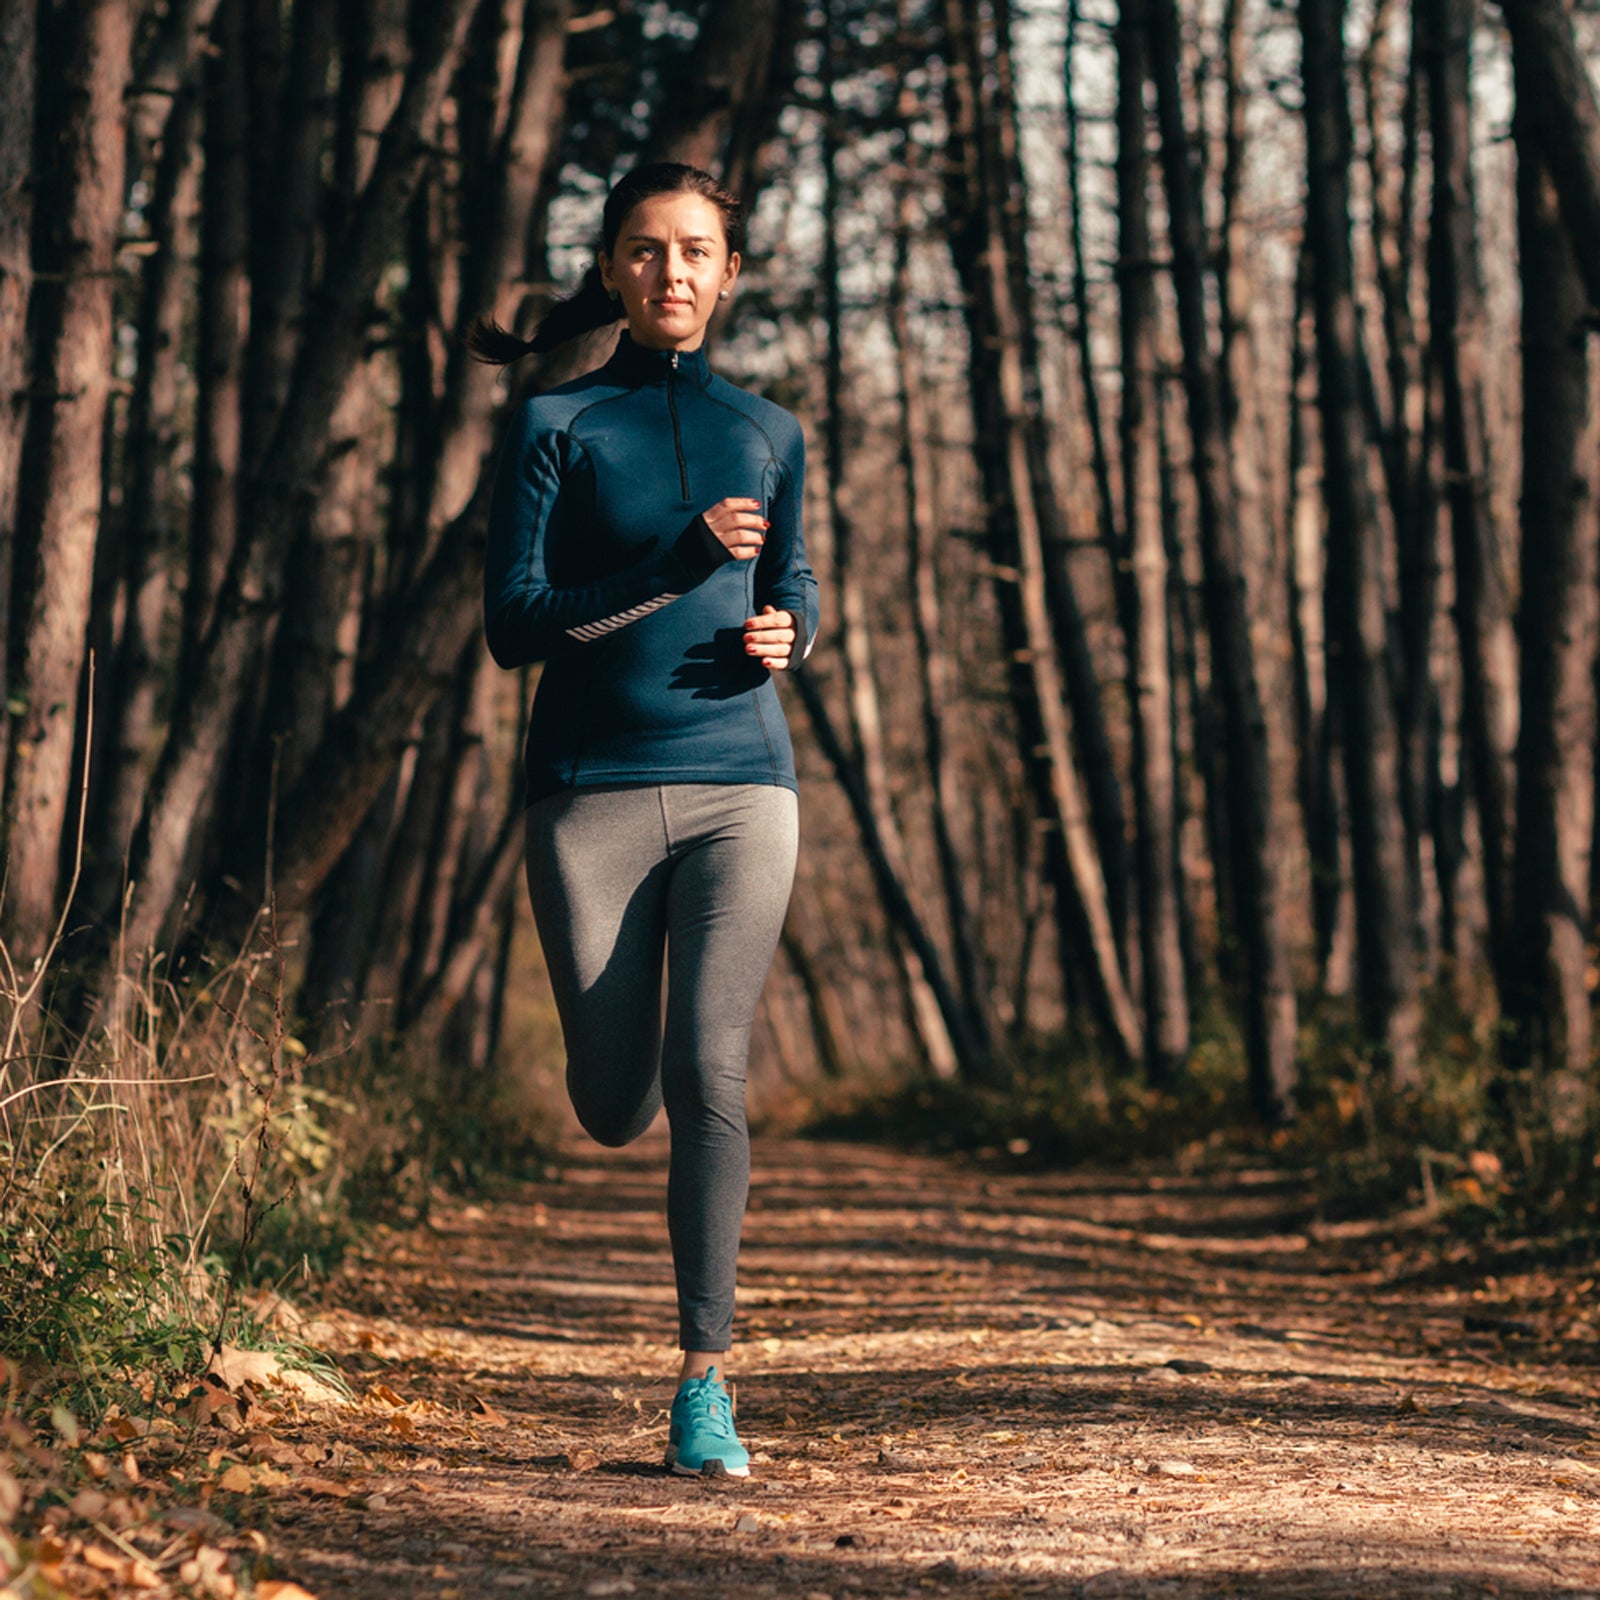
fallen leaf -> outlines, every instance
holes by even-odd
[[[230,1492],[249,1492],[253,1486],[253,1479],[249,1467],[236,1463],[224,1471],[218,1481],[219,1487]]]
[[[505,1426],[508,1419],[480,1396],[474,1398],[473,1410],[478,1419],[486,1425],[493,1426]]]
[[[376,1399],[395,1408],[403,1407],[408,1403],[396,1391],[386,1384],[381,1382],[371,1386],[367,1392],[369,1398]]]
[[[207,1373],[216,1375],[229,1389],[236,1390],[245,1384],[260,1385],[276,1380],[282,1369],[278,1357],[265,1352],[244,1350],[225,1344],[208,1364]]]
[[[562,1454],[561,1463],[570,1470],[577,1472],[586,1472],[599,1465],[600,1457],[595,1451],[588,1449],[578,1449]]]
[[[297,1584],[282,1580],[269,1580],[258,1584],[255,1589],[256,1600],[317,1600],[317,1597]]]
[[[103,1517],[110,1498],[101,1491],[85,1488],[77,1492],[68,1503],[68,1508],[74,1516],[86,1521],[92,1521]]]
[[[311,1476],[305,1476],[292,1480],[297,1489],[314,1495],[342,1499],[349,1498],[352,1492],[347,1485],[327,1478]]]

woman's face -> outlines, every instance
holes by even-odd
[[[740,257],[728,250],[722,215],[713,203],[699,195],[680,193],[652,197],[640,202],[624,220],[612,255],[600,254],[599,263],[605,288],[620,295],[634,341],[656,349],[692,350],[699,347],[722,290],[730,288],[739,273]]]

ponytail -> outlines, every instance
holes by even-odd
[[[606,291],[597,262],[589,267],[575,293],[554,303],[539,322],[531,339],[523,340],[491,318],[479,318],[469,329],[465,340],[470,354],[486,364],[506,365],[528,354],[547,352],[570,340],[619,320],[624,315],[620,301]]]

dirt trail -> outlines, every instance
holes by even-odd
[[[659,1467],[670,1395],[672,1295],[664,1238],[662,1146],[575,1152],[563,1178],[510,1203],[460,1208],[355,1273],[316,1332],[338,1355],[362,1403],[306,1417],[300,1431],[354,1494],[281,1492],[271,1508],[279,1571],[325,1599],[427,1596],[844,1596],[1600,1595],[1600,1370],[1581,1283],[1562,1318],[1517,1305],[1514,1286],[1419,1274],[1398,1237],[1318,1228],[1304,1187],[1267,1171],[1199,1179],[985,1175],[966,1165],[851,1146],[762,1141],[742,1263],[738,1419],[756,1461],[749,1481],[671,1479]]]

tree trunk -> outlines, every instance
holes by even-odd
[[[765,127],[777,108],[765,102],[772,72],[782,62],[779,40],[793,37],[783,13],[795,9],[776,0],[713,0],[703,13],[695,46],[680,83],[667,98],[651,140],[652,159],[684,162],[717,173],[740,192],[750,184],[752,155],[761,135],[752,128],[753,121]],[[727,166],[729,156],[738,154],[737,171]]]
[[[0,59],[7,63],[8,91],[0,97],[0,695],[0,775],[6,768],[11,737],[11,606],[22,448],[28,414],[27,393],[30,383],[32,348],[26,319],[32,283],[32,227],[35,198],[31,176],[35,161],[36,35],[38,8],[32,4],[0,5]]]
[[[1279,890],[1280,876],[1265,724],[1254,645],[1244,557],[1234,499],[1217,368],[1207,339],[1201,208],[1192,180],[1190,142],[1184,119],[1179,77],[1180,29],[1176,0],[1150,0],[1151,54],[1161,129],[1161,151],[1199,506],[1205,599],[1212,664],[1224,710],[1235,915],[1246,956],[1247,986],[1246,1026],[1252,1098],[1260,1114],[1273,1120],[1287,1115],[1297,1082],[1295,1001]]]
[[[1525,89],[1518,92],[1518,107],[1526,119],[1526,129],[1547,162],[1591,306],[1600,307],[1600,107],[1588,67],[1574,37],[1567,0],[1502,0],[1500,10],[1511,36],[1517,73]]]
[[[157,702],[161,681],[168,596],[180,544],[176,520],[180,496],[176,482],[183,426],[179,396],[198,208],[198,86],[191,81],[178,88],[165,123],[148,215],[152,252],[145,264],[137,323],[139,356],[124,445],[127,477],[121,575],[125,594],[123,627],[105,687],[106,716],[97,724],[92,818],[87,855],[93,869],[84,889],[84,902],[96,919],[111,919],[121,892],[123,859],[142,805],[146,777],[157,734]]]
[[[135,841],[134,884],[124,942],[136,960],[155,944],[175,899],[189,831],[215,781],[231,727],[258,661],[265,625],[280,601],[288,543],[304,513],[307,490],[319,477],[329,423],[348,377],[362,353],[364,321],[381,276],[393,254],[409,200],[428,155],[428,135],[454,68],[468,9],[464,0],[452,0],[431,18],[411,64],[401,98],[384,134],[371,178],[348,228],[330,250],[329,272],[300,349],[282,419],[251,490],[251,519],[232,562],[215,621],[202,646],[194,675],[183,687]]]
[[[1344,764],[1349,796],[1356,905],[1358,981],[1368,1035],[1385,1051],[1392,1080],[1399,1087],[1417,1086],[1420,1009],[1401,802],[1401,752],[1388,669],[1389,652],[1382,580],[1382,542],[1375,500],[1367,472],[1367,435],[1361,398],[1361,356],[1348,232],[1349,115],[1343,80],[1343,1],[1303,0],[1300,6],[1308,161],[1307,230],[1312,254],[1327,532],[1327,585],[1332,668],[1341,691]]]
[[[782,947],[806,997],[818,1064],[826,1078],[842,1081],[856,1061],[848,1045],[852,1032],[836,987],[821,969],[811,928],[811,920],[805,894],[796,894],[791,901],[781,936]]]
[[[1145,94],[1149,71],[1148,29],[1142,0],[1125,0],[1118,22],[1118,195],[1122,408],[1119,431],[1123,490],[1122,534],[1117,541],[1116,579],[1125,642],[1132,729],[1139,923],[1147,1072],[1153,1083],[1168,1083],[1183,1070],[1189,1047],[1189,1008],[1181,938],[1176,781],[1172,724],[1171,647],[1167,622],[1169,577],[1162,523],[1158,323],[1148,206],[1150,169]]]
[[[1077,353],[1091,448],[1091,461],[1103,537],[1112,556],[1114,582],[1117,562],[1125,558],[1097,385],[1086,243],[1084,237],[1078,102],[1079,92],[1074,80],[1074,64],[1080,16],[1079,0],[1069,0],[1064,65],[1065,160],[1072,278],[1073,338]],[[1131,9],[1118,21],[1119,33],[1135,26]],[[1122,160],[1119,123],[1118,161]]]
[[[244,0],[220,0],[212,22],[211,49],[206,65],[197,352],[198,380],[193,474],[194,490],[179,667],[180,680],[191,679],[238,536],[242,431],[243,361],[248,319],[249,179],[244,34]]]
[[[507,112],[491,154],[489,180],[469,212],[476,221],[468,230],[456,324],[461,335],[479,316],[490,315],[509,325],[526,288],[528,274],[525,247],[535,203],[557,143],[565,107],[566,85],[564,59],[572,0],[535,0],[526,7],[526,30],[522,32],[513,80],[503,100]],[[494,439],[491,418],[499,394],[496,369],[469,358],[462,337],[452,343],[444,375],[444,397],[437,423],[439,446],[431,474],[430,536],[437,537],[467,505]]]
[[[888,300],[889,325],[898,381],[900,466],[909,523],[913,630],[917,653],[921,719],[929,783],[932,826],[955,971],[968,1034],[981,1056],[992,1049],[992,1032],[977,955],[977,934],[955,837],[954,818],[961,812],[961,784],[947,729],[948,665],[942,627],[937,553],[940,541],[932,441],[934,424],[927,398],[917,322],[912,309],[911,247],[916,222],[918,163],[917,145],[907,139],[906,168],[898,196],[894,270]],[[908,129],[917,113],[915,91],[903,84],[899,114]]]
[[[1340,894],[1338,842],[1328,735],[1328,674],[1320,597],[1324,559],[1320,490],[1321,468],[1315,412],[1314,330],[1310,310],[1310,255],[1303,242],[1297,267],[1289,383],[1287,597],[1297,794],[1302,814],[1308,857],[1312,943],[1317,969],[1324,991],[1336,935]]]
[[[964,289],[971,353],[974,418],[1012,693],[1039,814],[1055,830],[1049,844],[1065,961],[1078,953],[1089,981],[1096,1017],[1111,1047],[1126,1065],[1142,1059],[1141,1028],[1123,979],[1119,950],[1089,812],[1072,760],[1055,635],[1047,599],[1045,528],[1027,410],[1020,309],[1016,302],[1017,267],[1011,258],[1003,210],[1008,169],[999,152],[998,128],[1006,115],[989,105],[983,88],[986,65],[974,24],[957,0],[946,0],[944,13],[949,72],[950,148],[946,165],[952,252]]]
[[[1479,257],[1471,136],[1471,43],[1480,8],[1477,0],[1426,0],[1432,176],[1429,303],[1433,353],[1442,392],[1443,436],[1456,597],[1453,610],[1460,654],[1462,736],[1480,836],[1490,962],[1495,974],[1505,975],[1510,896],[1511,759],[1517,736],[1517,654],[1506,587],[1502,543],[1493,513],[1491,456],[1485,397],[1485,308]]]
[[[1415,12],[1401,113],[1401,159],[1392,159],[1383,124],[1383,82],[1388,66],[1392,0],[1385,0],[1374,18],[1363,67],[1373,245],[1383,324],[1389,431],[1383,442],[1398,579],[1398,671],[1391,671],[1397,711],[1400,792],[1413,938],[1420,953],[1437,949],[1436,897],[1432,880],[1424,869],[1435,715],[1431,657],[1438,582],[1437,505],[1426,467],[1429,445],[1428,374],[1413,312],[1418,241],[1416,196],[1423,103],[1428,95],[1424,60],[1428,49],[1426,16]]]
[[[843,330],[839,259],[837,105],[832,102],[833,48],[830,44],[823,74],[825,95],[823,143],[824,187],[822,207],[824,320],[827,331],[824,370],[826,411],[824,429],[827,499],[835,562],[834,581],[840,620],[840,654],[844,668],[851,747],[857,756],[859,782],[872,813],[873,829],[888,868],[908,906],[913,906],[909,859],[893,806],[872,641],[874,605],[868,598],[859,569],[856,529],[847,505],[844,397]],[[925,937],[926,951],[910,951],[897,940],[920,1043],[935,1076],[977,1076],[984,1058],[952,993],[932,939]]]
[[[324,141],[330,106],[328,87],[339,7],[333,3],[294,4],[289,57],[270,142],[263,141],[272,158],[257,169],[266,182],[250,194],[251,238],[250,321],[244,373],[244,469],[253,478],[265,460],[273,430],[286,401],[311,289]],[[262,131],[259,115],[252,122],[253,146]]]
[[[24,619],[13,704],[20,702],[7,771],[5,925],[13,956],[27,961],[42,953],[56,918],[64,824],[74,784],[72,766],[101,502],[105,424],[112,383],[113,266],[124,198],[125,139],[122,99],[130,77],[133,16],[122,0],[93,0],[60,17],[61,35],[48,41],[48,58],[64,63],[64,88],[45,109],[53,164],[41,177],[36,256],[51,274],[48,285],[35,284],[30,317],[34,346],[33,397],[23,455],[15,614]]]
[[[1582,1101],[1590,1072],[1591,1002],[1586,986],[1589,868],[1594,797],[1596,565],[1590,478],[1595,437],[1585,423],[1589,400],[1586,296],[1549,166],[1526,113],[1543,87],[1519,47],[1515,59],[1518,235],[1522,279],[1523,449],[1521,596],[1517,630],[1521,653],[1520,733],[1516,761],[1516,851],[1505,1008],[1509,1028],[1507,1060],[1514,1067],[1542,1066],[1550,1075],[1554,1104],[1530,1108],[1539,1120],[1552,1115],[1558,1137],[1570,1137],[1582,1127]]]

